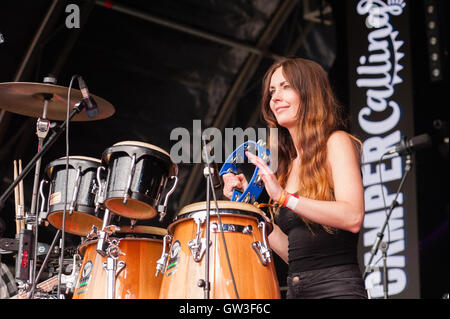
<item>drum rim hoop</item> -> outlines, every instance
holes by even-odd
[[[254,205],[247,203],[231,201],[222,200],[218,200],[217,203],[219,209],[236,210],[243,210],[248,212],[252,212],[261,215],[263,218],[263,212],[259,208]],[[185,206],[179,211],[176,217],[183,215],[187,213],[191,213],[199,211],[206,211],[206,200],[201,202],[193,203]],[[210,211],[212,212],[216,210],[215,202],[211,200],[210,205]]]
[[[120,229],[116,232],[119,234],[128,234],[126,233],[135,234],[145,234],[150,235],[165,236],[167,233],[167,229],[160,227],[151,226],[143,225],[137,225],[133,226],[133,231],[131,229],[132,227],[127,225],[128,226],[119,226]]]
[[[100,164],[101,164],[101,159],[86,156],[78,155],[72,155],[68,156],[69,159],[82,160],[86,160],[96,162]],[[66,156],[64,156],[57,159],[58,160],[66,159],[68,157]]]
[[[125,145],[134,146],[140,146],[148,148],[154,150],[158,151],[170,157],[169,153],[163,149],[157,146],[147,143],[139,141],[138,141],[126,140],[128,141],[123,141],[113,144],[113,146],[127,146]]]

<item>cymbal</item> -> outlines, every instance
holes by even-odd
[[[45,83],[23,82],[5,82],[0,84],[0,108],[13,113],[38,118],[43,117],[44,101],[44,96],[50,94],[53,96],[49,101],[47,111],[47,119],[51,120],[60,121],[66,120],[67,108],[67,101],[68,87]],[[98,115],[94,118],[89,118],[84,110],[73,117],[71,121],[88,121],[104,119],[113,115],[115,110],[112,104],[100,97],[90,94],[96,101],[98,108]],[[76,89],[71,89],[70,105],[70,109],[83,98],[81,91]]]

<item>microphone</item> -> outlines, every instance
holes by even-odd
[[[203,151],[203,155],[205,162],[206,165],[209,164],[210,172],[210,174],[212,178],[212,184],[214,189],[218,189],[222,186],[222,182],[219,173],[218,165],[215,160],[215,156],[213,154],[211,159],[210,157],[211,153],[211,148],[206,145],[205,141],[203,141],[204,143]],[[204,175],[207,176],[207,166],[205,166],[204,171]]]
[[[394,149],[391,150],[387,152],[387,154],[391,154],[398,153],[399,155],[403,155],[408,154],[414,151],[424,149],[430,147],[432,143],[431,138],[428,134],[422,134],[409,139],[403,137],[401,142],[395,145]]]
[[[99,115],[98,114],[98,108],[97,104],[93,98],[89,93],[89,91],[86,84],[80,75],[78,78],[79,88],[81,92],[83,97],[83,101],[86,109],[87,116],[90,118],[94,118]]]

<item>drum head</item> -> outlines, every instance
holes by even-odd
[[[229,201],[223,201],[219,200],[217,202],[219,210],[234,210],[246,212],[255,213],[263,216],[263,212],[255,206],[251,204],[241,202]],[[204,202],[200,202],[191,204],[183,207],[177,215],[179,216],[190,213],[198,211],[205,211],[208,203]],[[210,214],[214,214],[216,207],[214,201],[210,201]]]
[[[166,155],[170,157],[170,156],[166,151],[161,148],[158,147],[151,144],[146,143],[138,141],[123,141],[121,142],[116,143],[112,146],[119,146],[123,145],[136,146],[142,147],[157,151]]]
[[[92,229],[94,225],[99,228],[103,227],[102,226],[102,220],[94,216],[84,213],[76,212],[76,211],[69,215],[69,211],[67,209],[66,213],[65,232],[76,235],[81,236],[87,236]],[[50,224],[58,229],[62,230],[63,220],[63,211],[55,211],[57,212],[50,213],[47,218]]]
[[[167,229],[157,227],[140,225],[136,225],[132,227],[130,226],[120,226],[119,225],[120,229],[117,233],[136,234],[144,234],[148,235],[165,236],[167,233]]]
[[[156,216],[157,212],[155,208],[148,204],[144,202],[130,198],[128,198],[126,204],[123,203],[123,197],[118,198],[110,198],[105,200],[105,206],[113,212],[118,215],[132,219],[150,219]]]

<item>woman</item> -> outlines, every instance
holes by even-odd
[[[281,208],[275,215],[275,226],[268,238],[270,246],[288,265],[288,287],[287,298],[367,298],[357,259],[357,249],[358,235],[364,216],[364,201],[359,154],[360,144],[358,140],[340,129],[343,125],[340,108],[334,96],[325,71],[315,62],[299,58],[289,58],[276,63],[269,68],[263,80],[262,114],[269,127],[278,128],[278,167],[275,175],[260,157],[247,152],[248,159],[257,166],[268,194]],[[242,175],[224,174],[224,195],[231,199],[233,188],[245,188],[246,182]]]

